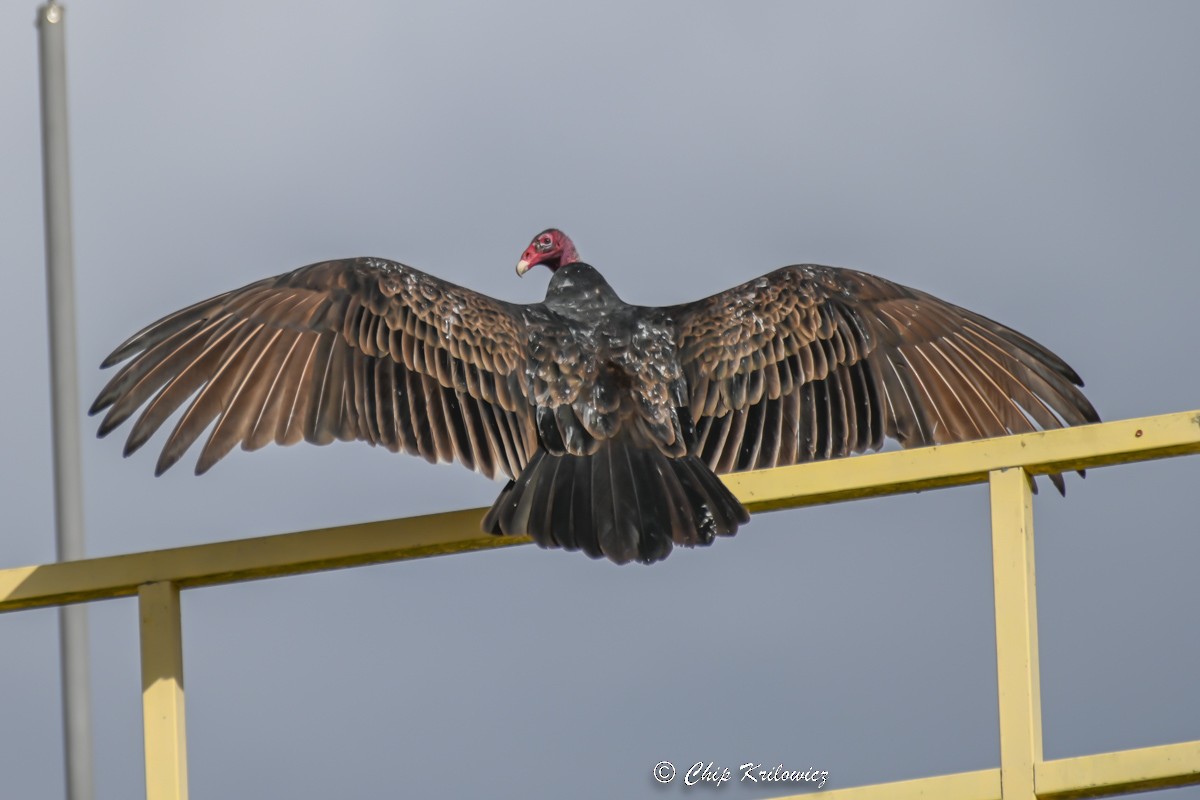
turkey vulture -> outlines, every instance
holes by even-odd
[[[520,276],[539,263],[552,272],[544,302],[522,305],[497,300],[393,261],[366,257],[318,263],[228,292],[172,313],[132,336],[104,361],[103,368],[128,360],[97,397],[89,413],[108,410],[98,429],[103,437],[145,405],[126,442],[125,456],[137,450],[181,405],[185,408],[158,459],[156,475],[171,467],[211,424],[195,473],[202,474],[234,447],[357,439],[438,462],[455,460],[490,477],[503,472],[510,480],[483,521],[486,532],[531,535],[542,547],[560,547],[619,562],[661,560],[677,545],[706,545],[748,521],[748,513],[715,475],[837,457],[880,448],[889,436],[907,448],[1099,421],[1076,373],[1048,349],[1008,327],[919,291],[859,271],[815,265],[787,266],[711,297],[665,308],[625,304],[595,268],[581,261],[570,238],[555,228],[536,235],[516,267]]]

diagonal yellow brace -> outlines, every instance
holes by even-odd
[[[1029,475],[1022,467],[992,470],[989,475],[992,525],[1002,797],[1006,800],[1035,800],[1035,766],[1043,759],[1031,491]]]
[[[146,789],[147,800],[187,800],[187,775],[182,645],[179,586],[169,580],[141,585],[138,590],[140,619]]]

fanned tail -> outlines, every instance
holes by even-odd
[[[581,550],[594,558],[605,557],[619,564],[634,560],[649,564],[667,557],[674,544],[686,546],[709,545],[717,535],[730,536],[750,518],[745,509],[722,482],[698,457],[669,458],[653,446],[639,447],[620,437],[602,442],[594,453],[587,455],[552,455],[539,449],[515,481],[510,481],[482,522],[484,530],[493,534],[530,535],[542,547]]]

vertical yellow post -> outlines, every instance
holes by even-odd
[[[179,588],[173,582],[166,581],[142,585],[139,591],[146,789],[147,800],[187,800],[187,776],[182,645]]]
[[[1003,800],[1035,800],[1034,767],[1042,761],[1042,738],[1031,490],[1027,473],[1020,467],[992,471],[989,475],[992,525],[1001,762],[1001,787]]]

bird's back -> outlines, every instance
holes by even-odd
[[[650,308],[624,303],[597,270],[583,262],[562,266],[552,277],[544,305],[549,324],[531,326],[530,350],[533,370],[543,373],[542,362],[552,359],[555,372],[571,384],[572,406],[595,438],[606,438],[624,431],[672,456],[684,455],[691,443],[685,439],[684,430],[690,426],[678,418],[686,404],[687,394],[675,347],[673,328]]]

